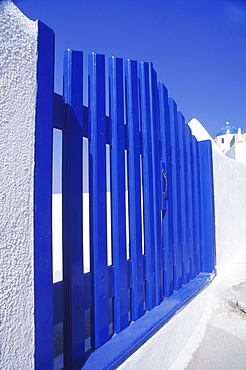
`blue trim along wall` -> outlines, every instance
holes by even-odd
[[[35,369],[43,369],[48,370],[53,368],[53,320],[52,265],[52,177],[52,126],[53,104],[54,78],[54,32],[38,20],[38,36],[37,91],[36,116],[35,141],[35,163],[34,186],[34,294],[34,302],[35,306],[34,310],[35,324]]]

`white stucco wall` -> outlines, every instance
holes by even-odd
[[[226,156],[234,159],[238,162],[239,162],[245,165],[246,167],[246,141],[236,141],[232,147],[226,152]]]
[[[119,370],[136,370],[140,369],[147,370],[183,370],[188,363],[201,342],[212,313],[219,301],[221,294],[229,287],[245,280],[246,274],[245,264],[246,260],[246,191],[245,187],[246,179],[246,167],[225,156],[217,145],[213,142],[213,158],[214,176],[216,237],[217,275],[209,286],[179,312],[154,336],[120,366]],[[198,120],[194,119],[189,124],[198,141],[212,139]]]
[[[217,264],[218,271],[225,266],[240,248],[245,244],[246,238],[246,191],[245,187],[246,179],[246,166],[232,159],[222,155],[218,152],[213,151],[214,175],[215,201],[216,244]]]
[[[230,158],[235,159],[236,154],[235,151],[235,145],[233,145],[226,153],[225,155]]]
[[[37,58],[37,23],[31,21],[24,16],[10,0],[1,0],[0,5],[0,201],[1,205],[0,220],[0,325],[0,369],[34,369],[34,316],[33,271],[33,191],[34,169],[34,138],[36,94],[37,84],[36,80]]]
[[[213,140],[209,133],[206,130],[200,123],[196,118],[194,118],[189,122],[189,126],[192,131],[192,133],[196,138],[198,141],[207,140]]]

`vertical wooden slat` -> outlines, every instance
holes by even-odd
[[[196,276],[194,257],[194,199],[193,176],[193,163],[191,147],[191,138],[192,136],[191,131],[188,125],[185,126],[186,130],[186,140],[187,162],[187,173],[188,195],[188,208],[189,222],[188,226],[189,230],[189,241],[190,261],[190,277],[193,278]]]
[[[155,282],[156,298],[155,305],[159,305],[163,298],[163,283],[162,274],[163,268],[162,257],[161,234],[161,202],[162,190],[161,192],[162,174],[159,165],[161,157],[160,148],[160,135],[159,106],[158,95],[157,78],[157,74],[153,67],[152,62],[149,65],[150,91],[150,110],[152,145],[152,155],[153,177],[153,195],[154,229],[154,237],[155,259]]]
[[[209,272],[214,272],[215,266],[215,221],[214,198],[213,166],[212,149],[212,145],[211,141],[207,140],[198,143],[199,153],[200,174],[201,194],[201,204],[202,226],[202,270]]]
[[[194,141],[194,136],[191,135],[190,139],[191,157],[191,164],[192,172],[191,170],[192,176],[192,200],[193,218],[192,222],[193,236],[193,249],[191,257],[191,261],[192,263],[191,267],[192,273],[194,278],[195,277],[197,273],[197,243],[196,216],[196,208],[195,195],[196,191],[195,184],[195,167],[196,161],[195,161],[193,141]]]
[[[141,113],[141,126],[143,145],[143,188],[144,210],[144,231],[145,243],[146,265],[146,308],[149,310],[155,306],[156,298],[155,283],[155,249],[154,242],[155,244],[154,234],[155,230],[154,217],[154,203],[153,176],[152,147],[153,139],[151,130],[150,95],[150,88],[149,67],[148,63],[141,62],[140,65],[140,69],[139,73],[140,77],[140,91]]]
[[[136,320],[144,314],[144,286],[142,246],[141,204],[141,193],[140,170],[140,144],[141,146],[139,127],[139,109],[138,86],[137,63],[136,61],[127,60],[125,64],[126,84],[127,125],[128,127],[128,147],[129,151],[128,156],[128,177],[129,181],[128,185],[129,193],[129,227],[130,251],[131,265],[132,285],[131,294],[132,320]]]
[[[80,361],[83,357],[85,349],[84,342],[85,337],[84,332],[84,287],[83,282],[82,223],[82,172],[83,174],[82,147],[83,111],[83,54],[80,52],[76,52],[68,50],[65,54],[64,61],[64,98],[66,106],[66,125],[63,134],[63,215],[64,273],[66,308],[66,318],[64,324],[64,363],[66,368],[71,368]]]
[[[172,158],[171,162],[172,168],[172,183],[173,191],[172,195],[173,209],[173,237],[174,259],[174,289],[179,289],[182,285],[182,257],[181,234],[181,218],[180,209],[181,205],[180,198],[180,167],[179,148],[178,135],[177,112],[177,106],[173,99],[169,98],[170,118],[170,127],[172,151]]]
[[[164,283],[164,296],[170,296],[173,292],[174,286],[173,263],[173,224],[172,207],[173,209],[172,200],[172,177],[171,154],[170,124],[170,116],[168,100],[168,92],[165,86],[161,83],[159,83],[159,101],[160,123],[160,129],[161,147],[162,151],[161,156],[162,158],[161,169],[164,173],[166,177],[166,181],[163,181],[164,190],[163,188],[163,193],[168,185],[166,196],[162,200],[163,204],[162,219],[162,233],[163,253],[164,275],[163,273]]]
[[[92,344],[95,349],[99,347],[107,341],[109,337],[108,280],[107,253],[107,222],[106,199],[106,127],[105,104],[105,56],[93,53],[89,57],[89,102],[91,131],[90,154],[90,212],[91,218],[90,222],[91,228],[91,244],[92,267],[93,278],[94,300],[93,312],[94,314],[94,332],[92,340]]]
[[[35,166],[34,179],[34,222],[33,226],[34,244],[34,309],[35,335],[35,352],[34,357],[36,369],[42,368],[51,369],[53,361],[53,346],[52,296],[52,215],[51,211],[52,207],[52,118],[54,79],[54,32],[38,20],[37,71],[37,86],[35,128],[35,156],[34,160]],[[32,78],[31,72],[28,78]]]
[[[200,221],[199,224],[199,250],[198,269],[199,269],[198,272],[202,272],[203,271],[202,264],[202,203],[201,196],[202,198],[201,187],[201,181],[200,170],[201,172],[200,163],[200,156],[199,147],[199,143],[197,140],[197,175],[198,189],[199,189],[198,193],[198,197],[199,217]],[[211,170],[213,171],[212,167]]]
[[[199,247],[198,266],[198,271],[199,273],[203,271],[202,264],[202,203],[201,196],[202,198],[201,188],[201,183],[200,170],[201,172],[200,163],[200,155],[199,148],[199,144],[198,140],[196,144],[197,148],[197,173],[198,193],[198,200],[199,220]],[[211,170],[212,171],[213,171],[212,167]]]
[[[199,169],[199,159],[198,144],[196,139],[193,135],[192,139],[192,143],[194,162],[194,228],[195,232],[194,236],[195,244],[195,260],[196,264],[195,265],[196,271],[197,273],[201,272],[201,220],[200,197],[200,192]]]
[[[178,112],[178,125],[179,129],[178,131],[179,135],[180,157],[180,180],[181,188],[180,186],[181,208],[180,210],[181,214],[181,221],[182,225],[181,229],[182,235],[182,275],[183,283],[188,283],[190,276],[190,267],[189,254],[190,256],[189,247],[189,237],[188,233],[189,227],[189,221],[190,223],[188,212],[188,194],[189,188],[188,190],[187,169],[187,154],[186,150],[185,127],[185,121],[184,117],[181,112]]]
[[[112,203],[112,233],[113,255],[114,277],[115,292],[114,303],[114,329],[117,334],[128,326],[128,300],[127,277],[126,242],[126,213],[125,190],[125,135],[124,112],[124,100],[123,77],[123,60],[121,59],[112,57],[109,61],[110,98],[110,111],[112,135],[111,164],[111,181]]]

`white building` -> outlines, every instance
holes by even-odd
[[[246,165],[246,134],[242,134],[241,129],[234,126],[231,126],[227,121],[226,125],[219,130],[215,139],[214,139],[217,144],[225,155],[245,165]]]

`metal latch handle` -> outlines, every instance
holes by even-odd
[[[162,171],[162,175],[165,181],[165,190],[162,194],[165,199],[167,198],[168,186],[168,180],[167,175],[164,169]]]

